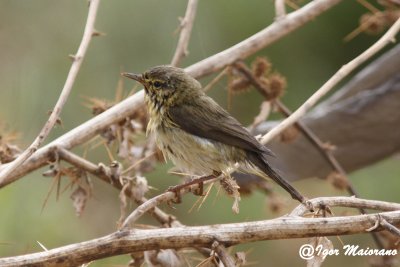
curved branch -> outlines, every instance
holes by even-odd
[[[391,202],[372,200],[368,200],[359,198],[351,197],[321,197],[308,200],[313,207],[317,208],[321,208],[329,206],[330,207],[341,207],[369,209],[385,211],[391,211],[400,210],[400,204]],[[292,216],[301,216],[310,211],[306,206],[302,205],[298,205],[290,214]]]
[[[139,230],[141,229],[119,231],[103,237],[42,252],[7,258],[0,258],[1,266],[76,266],[94,260],[112,256],[142,251],[162,249],[177,249],[191,247],[207,247],[211,248],[215,241],[226,247],[238,244],[267,240],[324,236],[348,235],[368,232],[366,230],[379,231],[386,229],[379,224],[375,226],[380,217],[393,226],[400,224],[400,211],[393,211],[367,215],[347,216],[320,218],[305,218],[294,216],[288,216],[270,220],[205,226],[153,229]],[[369,205],[369,200],[365,200],[364,207],[376,207],[372,201]],[[330,199],[325,198],[325,202],[335,203],[335,196]],[[355,202],[354,198],[347,197],[347,203]]]
[[[54,151],[58,156],[61,159],[80,169],[84,170],[105,182],[112,185],[116,189],[120,190],[124,187],[122,186],[119,179],[115,179],[111,176],[107,174],[110,173],[103,169],[109,167],[102,167],[91,162],[65,149],[60,147],[55,147]],[[182,226],[180,222],[173,218],[173,216],[166,213],[159,209],[155,205],[150,213],[163,225],[167,225]],[[147,198],[143,197],[139,199],[132,195],[131,197],[140,207],[149,201]],[[149,211],[149,209],[145,211]]]
[[[400,65],[400,43],[365,67],[332,96],[320,104],[303,118],[299,121],[309,128],[324,142],[328,142],[336,147],[332,152],[347,173],[354,171],[380,161],[395,153],[400,151],[400,113],[395,111],[400,110],[400,76],[398,72]],[[333,171],[332,167],[321,156],[320,152],[302,135],[298,135],[295,139],[287,143],[282,143],[279,139],[275,139],[267,145],[280,157],[271,159],[274,166],[283,172],[289,180],[296,180],[314,177],[325,178]],[[269,121],[258,125],[253,132],[254,135],[263,134],[276,126],[278,122]],[[240,186],[246,186],[247,183],[257,179],[240,174],[239,178]]]
[[[394,41],[396,35],[400,29],[400,17],[383,36],[379,40],[360,55],[342,67],[319,89],[308,99],[294,112],[287,118],[262,137],[261,143],[266,144],[290,126],[297,121],[309,110],[325,95],[336,85],[348,75],[355,69],[363,63],[385,47],[389,43]]]
[[[316,0],[311,2],[302,8],[286,16],[278,22],[275,22],[265,29],[232,47],[197,63],[185,69],[193,76],[198,78],[224,67],[239,59],[250,55],[288,34],[299,27],[322,13],[337,4],[341,0]],[[122,120],[141,108],[143,101],[144,92],[142,90],[102,113],[94,118],[82,124],[38,150],[25,162],[17,169],[0,182],[0,188],[5,186],[15,181],[26,174],[45,165],[51,152],[52,146],[58,146],[66,149],[70,149],[87,141],[96,135],[103,129]],[[0,172],[12,164],[8,163],[0,166]]]
[[[55,105],[48,119],[39,134],[28,148],[19,155],[16,159],[0,170],[0,185],[7,181],[8,176],[11,174],[35,152],[36,152],[57,122],[63,107],[66,102],[76,78],[90,42],[93,36],[94,31],[94,25],[100,0],[91,0],[86,24],[81,42],[77,52],[73,57],[73,61],[63,88],[58,100]]]
[[[300,9],[287,15],[283,18],[271,24],[271,25],[250,37],[235,45],[227,49],[201,61],[187,68],[186,71],[193,76],[199,78],[217,71],[231,64],[240,59],[243,59],[251,55],[257,51],[269,45],[297,29],[335,5],[341,1],[339,0],[320,0],[316,1],[312,1]]]
[[[189,0],[188,3],[186,11],[185,16],[181,21],[181,31],[176,50],[172,60],[171,65],[176,66],[178,66],[183,57],[187,56],[188,52],[188,46],[190,38],[191,33],[193,26],[197,8],[198,0]]]

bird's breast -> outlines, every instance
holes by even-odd
[[[234,147],[224,145],[224,144],[190,134],[179,128],[161,122],[158,126],[154,120],[150,127],[155,135],[156,141],[158,146],[162,151],[165,157],[169,159],[183,172],[188,174],[203,175],[210,175],[214,170],[217,171],[225,170],[229,166],[235,163],[235,158],[238,154]]]

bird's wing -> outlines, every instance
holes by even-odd
[[[253,151],[259,153],[264,153],[270,155],[274,155],[271,151],[257,141],[240,123],[208,96],[201,96],[194,102],[170,107],[168,113],[172,121],[179,127],[185,131],[196,136],[209,139],[246,150],[247,151]]]

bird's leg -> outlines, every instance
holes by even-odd
[[[221,172],[215,171],[214,170],[213,174],[207,176],[203,176],[198,178],[193,179],[183,184],[178,185],[169,187],[166,191],[174,192],[176,195],[176,199],[177,197],[176,203],[180,203],[181,202],[180,191],[185,188],[198,183],[199,187],[197,191],[196,189],[196,195],[203,195],[203,186],[206,181],[216,178],[221,175]]]

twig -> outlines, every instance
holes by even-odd
[[[138,207],[126,218],[121,227],[121,229],[129,228],[132,225],[142,216],[162,203],[167,203],[172,201],[177,198],[176,192],[167,191],[150,199],[142,204]],[[179,190],[179,198],[183,194],[197,190],[201,186],[198,184],[193,184],[193,185],[185,187]],[[220,178],[220,176],[213,179],[210,179],[203,183],[209,183],[214,181]]]
[[[84,170],[105,182],[110,184],[117,189],[121,191],[122,186],[118,179],[113,179],[113,177],[107,175],[108,172],[104,169],[106,167],[101,167],[63,148],[59,147],[54,149],[54,153],[57,153],[60,159],[64,160],[69,163],[78,168]],[[150,214],[158,221],[163,225],[168,225],[181,226],[182,224],[178,221],[171,215],[168,214],[157,208],[154,208]],[[131,196],[135,202],[139,205],[149,202],[147,198],[136,199],[134,196]]]
[[[293,123],[304,135],[318,150],[331,166],[335,170],[344,178],[346,179],[346,189],[351,196],[360,197],[357,193],[350,180],[348,179],[347,174],[343,168],[334,156],[331,150],[324,147],[323,143],[315,133],[301,121],[297,121]],[[233,66],[241,73],[247,78],[247,79],[267,100],[272,97],[268,94],[269,88],[265,88],[265,86],[260,82],[258,78],[254,76],[251,70],[242,62],[236,62]],[[278,99],[272,99],[272,101],[285,116],[288,117],[293,113]],[[376,233],[372,233],[373,238],[375,242],[379,248],[383,248],[383,245]],[[365,208],[359,208],[360,214],[366,214]]]
[[[315,145],[315,146],[321,154],[328,162],[332,167],[335,170],[341,175],[347,179],[347,175],[344,169],[336,159],[330,150],[325,148],[323,143],[315,133],[303,123],[299,121],[295,121],[294,123],[296,127],[300,130],[309,141]],[[263,96],[268,100],[272,97],[267,93],[269,89],[264,86],[253,74],[251,70],[242,62],[236,62],[234,65],[235,68],[244,75],[247,79],[260,93]],[[279,99],[272,99],[273,102],[278,108],[286,117],[290,117],[292,113]],[[350,194],[359,197],[356,191],[348,179],[347,188]],[[361,211],[363,214],[364,212],[362,209]]]
[[[379,221],[378,219],[380,225],[393,234],[398,236],[399,238],[400,236],[400,229],[396,227],[392,224],[391,224],[385,219],[381,216],[380,215]]]
[[[63,160],[78,168],[83,170],[99,178],[103,181],[107,183],[112,184],[116,189],[121,190],[122,186],[119,181],[119,179],[116,179],[110,175],[107,175],[112,172],[106,168],[110,168],[104,165],[96,165],[89,161],[61,147],[54,147],[53,152],[54,150],[54,155]]]
[[[323,142],[319,138],[312,130],[303,123],[301,121],[297,121],[295,124],[311,143],[313,143],[321,154],[328,162],[332,167],[335,170],[346,180],[346,190],[350,195],[358,198],[359,195],[351,182],[348,177],[346,172],[333,154],[331,150],[324,148]],[[276,100],[275,103],[282,112],[288,117],[292,114],[290,110],[279,100]],[[372,232],[371,234],[378,248],[382,249],[384,246],[381,240],[378,235],[378,233]],[[363,207],[358,208],[361,214],[367,214],[367,212]]]
[[[198,0],[189,0],[184,18],[181,20],[180,29],[180,35],[175,53],[172,60],[171,65],[176,66],[178,66],[183,57],[187,56],[188,54],[188,46],[195,17],[197,8]]]
[[[302,8],[286,16],[278,22],[275,22],[265,29],[232,47],[199,62],[187,68],[186,71],[194,77],[197,78],[201,77],[223,68],[239,59],[250,55],[270,44],[278,40],[306,23],[330,8],[337,4],[341,0],[316,0],[311,2]],[[24,175],[46,164],[51,151],[51,147],[56,146],[60,146],[66,149],[70,149],[87,141],[96,135],[101,130],[124,119],[139,109],[143,103],[144,91],[140,91],[126,99],[109,109],[58,138],[49,144],[41,148],[14,172],[9,175],[6,179],[0,180],[0,188],[5,186],[15,181]],[[9,164],[0,165],[0,172],[9,166]]]
[[[229,67],[228,67],[224,69],[214,78],[203,88],[203,91],[208,92],[215,84],[221,80],[223,76],[227,74],[228,72]]]
[[[193,76],[199,78],[219,70],[235,62],[240,59],[244,59],[259,50],[269,45],[285,36],[296,29],[299,28],[309,21],[313,20],[317,16],[329,9],[341,1],[339,0],[315,0],[302,7],[302,8],[287,15],[283,18],[273,23],[264,29],[250,37],[225,50],[220,52],[201,61],[187,68],[186,71]]]
[[[345,65],[340,68],[329,80],[308,99],[289,117],[282,121],[278,126],[274,128],[262,137],[261,141],[264,145],[274,138],[278,136],[282,131],[290,126],[297,121],[327,93],[338,83],[355,69],[367,60],[374,55],[391,42],[393,42],[396,35],[400,29],[400,19],[398,19],[392,26],[379,40],[360,55]]]
[[[65,83],[61,93],[48,119],[39,134],[28,148],[24,151],[13,161],[0,171],[0,184],[6,181],[7,177],[12,173],[31,156],[34,152],[38,150],[41,145],[59,119],[60,114],[66,102],[71,90],[90,42],[93,36],[95,19],[100,0],[91,0],[85,28],[81,42],[77,52],[75,56],[73,56],[73,61]]]
[[[217,241],[215,241],[212,245],[212,247],[211,247],[217,254],[219,258],[224,265],[224,267],[235,267],[235,261],[229,254],[226,250],[224,246]]]
[[[384,211],[393,211],[400,210],[400,204],[398,203],[389,202],[373,200],[369,200],[352,197],[319,197],[321,198],[316,198],[309,200],[313,207],[318,208],[322,208],[328,206],[333,207],[337,207],[360,208],[377,210]],[[302,205],[298,205],[290,214],[290,216],[302,216],[309,211],[306,206]]]
[[[175,198],[175,193],[173,192],[165,192],[161,194],[148,200],[139,206],[126,218],[121,227],[121,229],[129,228],[129,226],[134,224],[141,216],[147,212],[157,207],[159,204],[164,203],[170,201]]]
[[[294,216],[287,216],[270,220],[205,226],[152,229],[139,229],[119,231],[103,237],[54,249],[48,251],[0,259],[0,265],[5,267],[10,266],[74,266],[102,258],[140,251],[163,249],[175,249],[191,247],[211,247],[215,241],[227,247],[234,245],[264,240],[326,236],[349,235],[353,234],[364,233],[376,223],[377,214],[346,216],[322,218],[306,218]],[[360,200],[350,197],[344,198],[339,196],[340,202],[336,201],[337,197],[324,198],[324,203],[348,203],[344,206],[360,206]],[[378,213],[389,223],[395,225],[400,225],[400,211]],[[362,200],[362,207],[398,207],[399,204],[386,203],[367,200]],[[382,231],[384,227],[379,227],[373,231]],[[309,200],[313,202],[319,201]]]
[[[285,0],[275,0],[275,20],[277,20],[281,19],[285,16],[286,16]]]

